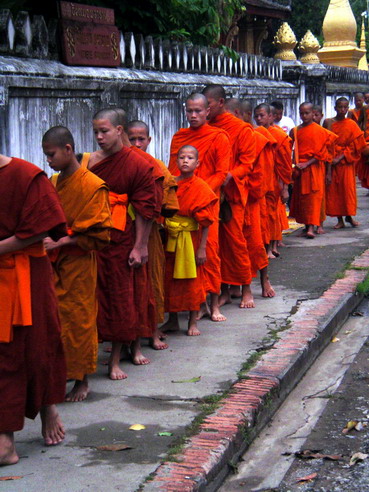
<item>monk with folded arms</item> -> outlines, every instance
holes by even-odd
[[[160,206],[160,216],[153,223],[148,244],[148,268],[155,299],[155,310],[156,314],[155,321],[156,326],[154,335],[151,340],[151,346],[157,350],[163,350],[169,346],[160,339],[164,335],[157,329],[157,325],[164,322],[164,285],[165,263],[165,255],[160,233],[163,226],[162,221],[163,217],[171,217],[178,211],[179,207],[178,200],[176,195],[177,183],[163,162],[154,158],[146,152],[151,141],[148,125],[144,122],[139,120],[135,120],[128,123],[127,128],[127,136],[132,147],[139,149],[152,163],[152,159],[159,170],[163,177],[162,188],[163,186],[163,194]]]
[[[65,401],[66,369],[51,265],[42,242],[47,235],[56,240],[67,235],[66,220],[56,192],[43,171],[29,162],[0,155],[0,208],[1,212],[0,231],[0,451],[0,465],[9,465],[17,463],[19,459],[14,445],[14,432],[23,429],[24,417],[33,419],[40,413],[44,440],[46,445],[56,445],[64,439],[64,429],[54,404]]]
[[[352,119],[346,117],[349,106],[349,102],[345,97],[341,97],[336,100],[335,109],[337,115],[333,118],[325,120],[323,126],[337,135],[338,139],[336,140],[334,157],[332,163],[332,177],[330,185],[327,186],[326,201],[326,212],[328,216],[337,217],[338,222],[333,228],[340,229],[345,227],[343,216],[347,216],[345,220],[353,227],[357,227],[360,224],[351,217],[356,215],[357,205],[355,170],[355,165],[361,157],[369,154],[368,148],[365,141],[364,133]]]
[[[295,162],[294,181],[294,185],[290,209],[290,214],[298,223],[305,224],[305,231],[306,237],[311,239],[315,238],[314,227],[319,227],[321,223],[321,212],[325,189],[325,162],[329,161],[329,157],[328,146],[330,142],[327,131],[313,121],[313,104],[306,102],[301,104],[299,108],[302,124],[292,129],[290,135],[294,143],[294,156]]]
[[[135,292],[135,284],[134,269],[146,265],[148,258],[148,250],[147,245],[156,207],[156,188],[151,166],[132,149],[123,145],[122,140],[123,127],[120,122],[120,115],[113,109],[109,108],[98,111],[93,118],[93,126],[95,137],[101,149],[91,154],[89,158],[88,168],[107,183],[110,191],[109,196],[113,222],[110,244],[97,254],[98,264],[98,274],[97,293],[99,304],[97,323],[99,335],[102,340],[112,342],[112,350],[109,362],[109,377],[114,380],[120,380],[128,377],[119,366],[122,345],[126,343],[131,344],[132,357],[139,365],[144,357],[137,342],[140,335],[138,327],[140,323],[139,311],[147,313],[151,303],[151,298],[143,297],[141,306],[137,306],[137,296]],[[134,221],[128,211],[129,203],[134,210]]]
[[[194,93],[186,100],[186,116],[189,123],[189,128],[182,128],[173,136],[171,144],[169,170],[174,176],[179,176],[179,171],[177,165],[177,155],[180,148],[184,145],[192,145],[198,150],[200,163],[193,174],[204,180],[218,197],[218,211],[215,216],[219,217],[221,187],[227,175],[231,159],[231,147],[228,134],[223,130],[210,126],[207,122],[207,117],[209,113],[209,104],[204,94]],[[211,320],[217,322],[225,321],[226,317],[220,312],[219,299],[221,287],[221,270],[219,252],[219,219],[215,218],[214,222],[210,225],[207,243],[207,261],[204,266],[204,271],[206,287],[206,292],[211,294],[210,312]],[[207,306],[204,302],[199,313],[199,319],[207,313]]]
[[[231,303],[231,292],[229,286],[242,286],[242,293],[239,308],[254,308],[254,301],[250,285],[252,280],[251,265],[245,237],[243,233],[244,211],[247,202],[248,190],[248,181],[256,158],[254,130],[251,124],[244,122],[227,111],[225,105],[226,96],[224,88],[219,85],[207,85],[203,91],[208,100],[210,109],[209,116],[209,125],[225,130],[229,136],[232,148],[232,157],[230,169],[222,186],[223,193],[232,211],[230,219],[220,223],[219,241],[220,247],[222,285],[222,295],[219,304]]]
[[[88,375],[96,372],[98,347],[97,329],[96,325],[97,309],[96,291],[97,273],[96,251],[100,250],[108,244],[110,237],[111,218],[107,184],[88,170],[81,167],[74,153],[74,138],[66,127],[57,126],[48,130],[43,137],[42,144],[49,166],[59,173],[51,177],[59,196],[68,221],[69,235],[56,241],[48,237],[43,241],[47,251],[53,256],[55,283],[62,329],[62,337],[67,363],[67,380],[75,380],[74,386],[64,399],[74,402],[83,401],[89,394]]]
[[[165,224],[167,232],[165,290],[165,309],[169,314],[169,319],[161,328],[165,331],[175,331],[179,329],[178,312],[189,311],[189,318],[187,335],[192,336],[201,335],[197,325],[197,314],[206,297],[206,292],[203,266],[207,261],[206,248],[209,227],[214,220],[214,213],[218,199],[216,195],[202,179],[194,175],[195,169],[200,165],[197,149],[189,145],[185,145],[179,150],[177,162],[180,174],[176,179],[178,186],[177,194],[179,203],[179,211],[175,216],[166,219]]]

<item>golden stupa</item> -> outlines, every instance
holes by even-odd
[[[357,68],[359,60],[363,57],[364,51],[358,48],[356,41],[357,24],[350,5],[349,0],[331,0],[323,22],[323,29],[324,43],[323,48],[318,51],[318,55],[321,63],[338,66]]]
[[[360,48],[364,50],[365,50],[365,52],[358,64],[358,69],[361,70],[369,71],[369,69],[367,59],[366,41],[365,28],[365,21],[363,16],[362,20],[361,39],[360,44]]]
[[[277,52],[274,56],[275,59],[279,59],[285,61],[295,61],[297,58],[293,50],[297,44],[296,36],[287,22],[283,22],[275,35],[273,43],[277,49]]]
[[[309,29],[301,40],[298,46],[298,50],[302,55],[300,59],[301,63],[312,64],[319,64],[320,62],[319,57],[318,59],[317,53],[320,47],[319,43],[315,36],[314,36]]]

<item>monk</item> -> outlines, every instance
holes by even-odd
[[[157,328],[157,325],[164,322],[164,285],[165,263],[165,255],[160,233],[162,226],[162,220],[158,218],[153,223],[149,239],[148,246],[149,257],[148,260],[148,269],[155,297],[156,311],[156,329],[151,341],[151,346],[157,350],[162,350],[168,348],[168,345],[161,340],[162,335]],[[179,207],[176,191],[177,187],[176,181],[162,161],[155,159],[156,163],[164,177],[163,184],[163,194],[161,206],[161,217],[171,217],[178,211]],[[135,147],[146,153],[151,140],[148,125],[139,119],[128,123],[127,128],[127,134],[130,144]]]
[[[266,190],[265,184],[267,180],[267,167],[269,166],[268,159],[272,156],[267,150],[270,146],[270,140],[259,132],[254,132],[255,142],[256,157],[252,171],[248,184],[248,197],[245,209],[243,231],[245,236],[251,264],[251,272],[253,277],[257,277],[257,272],[260,271],[260,279],[263,297],[270,298],[275,296],[275,292],[270,282],[268,274],[268,268],[269,260],[265,248],[262,234],[260,201],[265,198]],[[231,98],[226,100],[225,106],[230,113],[248,123],[252,124],[252,107],[249,101],[241,101],[236,98]]]
[[[214,212],[218,199],[216,195],[202,179],[194,175],[195,169],[200,165],[197,149],[189,145],[185,145],[178,151],[178,167],[180,174],[176,179],[178,187],[179,212],[173,217],[165,220],[168,237],[166,248],[165,308],[169,313],[169,318],[162,328],[165,332],[179,330],[178,311],[189,311],[189,317],[187,335],[192,336],[199,336],[200,332],[197,325],[197,313],[206,296],[203,267],[206,261],[206,245],[208,234],[208,229],[214,218]]]
[[[365,104],[368,105],[369,103],[369,92],[365,92],[364,95]]]
[[[354,94],[354,99],[355,107],[348,110],[347,117],[355,121],[361,129],[365,132],[367,127],[367,117],[365,105],[365,101],[364,94],[360,92]]]
[[[85,400],[89,392],[88,375],[96,372],[98,347],[96,320],[97,314],[96,286],[97,280],[97,271],[96,252],[109,244],[110,236],[111,218],[107,186],[101,179],[86,169],[82,169],[74,153],[74,138],[66,127],[57,126],[48,130],[43,137],[42,144],[49,166],[60,174],[51,177],[57,191],[67,218],[69,235],[54,242],[50,237],[44,240],[46,251],[56,253],[53,263],[57,297],[62,330],[62,336],[67,366],[67,380],[75,380],[74,388],[66,395],[65,401],[76,402]]]
[[[306,238],[311,239],[315,238],[314,226],[319,227],[321,223],[321,212],[325,188],[325,162],[329,160],[328,150],[327,147],[329,143],[327,132],[319,125],[313,121],[313,105],[308,102],[304,102],[299,107],[300,117],[303,123],[291,130],[290,135],[294,143],[294,157],[295,161],[294,180],[294,185],[290,209],[290,213],[298,223],[305,224]]]
[[[219,85],[207,85],[203,91],[209,103],[209,124],[226,131],[230,138],[232,149],[232,157],[230,169],[222,186],[225,199],[229,204],[232,213],[229,221],[221,221],[219,230],[222,285],[222,294],[220,300],[220,305],[232,302],[229,285],[242,286],[242,295],[239,308],[251,308],[255,307],[250,285],[252,280],[250,260],[245,237],[243,233],[244,211],[247,202],[248,190],[248,182],[256,156],[254,131],[252,125],[243,121],[226,111],[225,105],[226,95],[223,87]]]
[[[266,201],[269,218],[270,242],[267,248],[268,258],[278,257],[279,253],[277,247],[278,241],[282,241],[282,233],[279,214],[279,202],[286,203],[288,200],[288,185],[292,179],[292,164],[290,138],[284,131],[272,125],[274,119],[272,110],[268,104],[262,103],[255,107],[254,112],[254,118],[257,125],[262,126],[272,135],[276,142],[274,149],[274,162],[273,191],[266,193]]]
[[[98,275],[97,292],[99,304],[97,323],[99,335],[102,340],[112,342],[112,350],[108,364],[109,375],[112,380],[121,380],[127,377],[119,365],[121,348],[124,343],[136,342],[138,337],[137,327],[139,323],[139,315],[134,288],[135,282],[134,269],[146,265],[148,258],[147,245],[156,206],[156,191],[152,168],[133,150],[123,145],[122,140],[123,127],[120,123],[120,117],[114,109],[109,108],[98,111],[93,119],[93,125],[95,137],[101,150],[91,153],[87,167],[108,184],[110,192],[110,203],[112,211],[113,226],[110,245],[98,253]],[[147,312],[150,306],[150,300],[144,296],[139,310]],[[138,350],[132,354],[138,364],[145,358]],[[135,222],[127,211],[130,203],[135,210]]]
[[[228,134],[223,130],[210,126],[207,122],[207,117],[209,113],[209,107],[207,99],[203,94],[195,93],[186,100],[186,117],[189,123],[189,128],[182,128],[172,138],[170,153],[169,171],[176,176],[180,175],[176,164],[178,151],[184,145],[192,145],[198,150],[200,164],[196,169],[194,174],[204,180],[219,198],[216,215],[219,215],[221,187],[227,175],[231,158],[231,147]],[[219,219],[215,218],[214,222],[209,228],[206,253],[207,261],[204,266],[204,271],[206,287],[206,292],[210,294],[210,316],[212,321],[219,322],[225,321],[226,317],[220,312],[219,299],[221,287],[221,272],[219,252]],[[199,313],[199,319],[206,314],[206,305],[203,305]]]
[[[64,439],[64,428],[57,411],[55,404],[63,401],[65,396],[66,371],[52,270],[42,242],[47,235],[57,240],[67,234],[65,217],[56,192],[43,171],[32,164],[21,159],[0,155],[0,208],[1,212],[0,231],[0,433],[0,465],[13,465],[19,460],[14,441],[14,432],[23,429],[25,417],[33,419],[40,413],[42,424],[42,434],[46,445],[56,445]]]
[[[365,99],[364,94],[360,93],[356,93],[354,97],[355,97],[355,109],[348,111],[347,117],[353,119],[364,133],[364,137],[368,146],[369,142],[369,108],[365,104]],[[356,173],[361,183],[361,186],[369,190],[369,163],[367,158],[363,154],[356,164]]]
[[[346,216],[346,222],[356,228],[359,224],[352,216],[356,215],[357,205],[355,169],[355,164],[361,157],[361,155],[369,155],[364,136],[364,133],[352,119],[346,117],[349,107],[349,102],[345,97],[341,97],[336,100],[335,108],[336,112],[336,117],[324,121],[323,126],[333,132],[338,136],[335,146],[334,158],[332,162],[332,177],[331,184],[327,187],[326,202],[326,213],[330,216],[337,217],[337,223],[333,229],[341,229],[345,227],[343,216]]]

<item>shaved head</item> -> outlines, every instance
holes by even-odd
[[[323,113],[323,109],[321,105],[313,105],[313,111],[317,111],[318,112]]]
[[[241,101],[237,98],[228,98],[227,100],[226,98],[225,105],[226,108],[229,112],[234,113],[237,109],[240,113],[242,110],[242,106]]]
[[[254,112],[258,110],[264,109],[269,115],[271,112],[271,106],[269,104],[265,103],[261,103],[255,107]]]
[[[186,150],[190,150],[194,152],[197,160],[199,156],[198,151],[199,150],[195,147],[191,145],[183,145],[178,151],[177,155],[179,155],[182,151]]]
[[[364,98],[364,94],[360,92],[358,92],[354,94],[354,97],[357,98]]]
[[[218,100],[221,99],[226,99],[226,94],[224,89],[223,86],[216,84],[210,84],[205,87],[202,92],[207,98],[210,98]]]
[[[345,97],[341,97],[337,99],[336,102],[336,106],[339,103],[344,102],[348,104],[349,104],[349,100]]]
[[[57,147],[64,147],[69,144],[74,152],[75,145],[73,137],[69,129],[63,126],[56,126],[49,129],[44,135],[42,139],[42,144],[49,144],[53,145]]]
[[[304,103],[300,104],[299,109],[302,109],[304,107],[308,108],[312,110],[313,110],[313,104],[309,102],[302,102]]]
[[[251,101],[247,100],[243,100],[242,102],[241,100],[241,109],[243,112],[252,113],[252,105]]]
[[[124,110],[120,108],[105,108],[100,110],[93,116],[93,120],[109,120],[112,125],[115,126],[123,126],[125,125],[125,121],[126,115]],[[121,122],[124,121],[124,123]]]
[[[146,131],[147,136],[149,136],[149,129],[148,125],[144,122],[140,120],[132,120],[134,121],[130,121],[127,125],[127,131],[129,131],[133,129],[134,128],[138,128]]]
[[[200,93],[193,93],[186,99],[186,103],[190,101],[197,101],[201,100],[204,104],[207,109],[208,105],[208,101],[204,94]]]

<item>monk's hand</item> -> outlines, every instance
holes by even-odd
[[[206,261],[206,248],[200,248],[197,250],[196,257],[196,264],[199,265],[203,265]]]
[[[224,188],[226,186],[227,186],[230,181],[233,177],[231,173],[229,171],[223,183]]]
[[[43,239],[43,243],[46,251],[51,251],[61,246],[60,245],[58,242],[53,241],[50,237],[47,237]]]
[[[298,167],[298,169],[302,170],[306,168],[307,167],[307,163],[298,163],[297,162],[296,167]]]
[[[147,244],[146,246],[142,246],[140,249],[141,255],[141,264],[143,265],[147,263],[148,261],[148,249]]]
[[[281,200],[283,204],[287,203],[289,198],[289,196],[288,189],[283,189],[281,195]]]
[[[128,262],[129,266],[133,268],[139,268],[142,264],[142,258],[141,251],[140,249],[135,247],[136,248],[133,248],[129,255]]]

